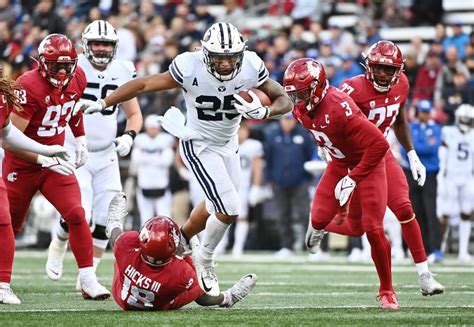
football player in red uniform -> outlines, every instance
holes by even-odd
[[[365,232],[372,248],[371,254],[380,280],[379,299],[382,308],[396,310],[400,308],[392,286],[390,245],[384,233],[383,221],[387,200],[387,189],[384,158],[390,146],[378,129],[369,122],[350,96],[336,88],[329,86],[324,67],[313,59],[303,58],[292,62],[285,71],[283,81],[285,90],[294,102],[293,115],[313,136],[320,147],[324,147],[330,154],[332,158],[317,187],[312,205],[308,230],[305,238],[306,246],[311,253],[316,253],[324,234],[328,231],[354,236],[360,236]],[[362,216],[348,215],[341,226],[330,222],[348,204],[353,193],[353,203],[357,203]]]
[[[69,224],[71,233],[70,244],[79,268],[83,298],[102,299],[110,297],[110,293],[98,283],[93,267],[92,239],[82,206],[78,183],[72,172],[75,164],[55,156],[51,158],[29,152],[15,153],[7,149],[3,166],[3,179],[6,185],[14,234],[21,232],[32,197],[38,190],[51,202]],[[48,145],[64,145],[64,131],[69,123],[76,137],[85,135],[81,115],[76,116],[70,121],[73,108],[80,97],[86,85],[85,73],[77,66],[77,55],[73,43],[62,34],[50,34],[41,42],[38,49],[39,57],[38,68],[22,74],[18,79],[22,86],[17,95],[22,110],[11,113],[10,117],[14,125],[27,136],[40,143]]]
[[[9,148],[38,153],[44,156],[56,156],[65,159],[69,158],[66,149],[59,145],[55,145],[49,146],[41,144],[29,138],[17,129],[10,121],[9,116],[12,111],[19,112],[21,108],[16,98],[15,93],[21,88],[21,84],[0,77],[0,140],[4,142]],[[14,235],[12,227],[6,188],[2,178],[0,181],[0,247],[2,251],[0,258],[0,303],[5,304],[21,304],[21,302],[12,290],[10,286],[15,244]],[[9,178],[14,180],[17,175],[10,175]],[[0,76],[2,72],[0,67]],[[71,169],[70,174],[73,174]]]
[[[396,136],[408,155],[410,166],[414,179],[418,181],[419,187],[423,186],[426,176],[426,172],[415,151],[409,129],[404,108],[409,88],[409,82],[403,71],[404,60],[401,51],[393,42],[383,40],[376,43],[369,48],[365,61],[366,74],[356,76],[345,81],[341,84],[340,89],[349,95],[368,118],[386,137],[392,125]],[[430,295],[443,293],[444,287],[434,279],[428,268],[427,258],[423,244],[420,228],[415,216],[409,196],[409,190],[405,175],[391,151],[387,151],[385,158],[388,192],[387,205],[395,214],[401,224],[403,238],[408,246],[418,271],[420,288],[423,295]]]
[[[197,280],[196,270],[190,256],[176,256],[180,235],[180,231],[178,225],[168,217],[160,216],[149,219],[142,227],[140,232],[135,231],[123,232],[122,220],[126,215],[126,198],[124,193],[120,192],[113,197],[109,208],[106,232],[113,246],[115,258],[114,273],[112,292],[114,299],[123,310],[170,310],[177,309],[193,301],[204,306],[216,305],[229,308],[249,294],[256,284],[257,278],[255,274],[248,274],[244,276],[232,287],[216,296],[208,295],[201,289]],[[193,247],[198,246],[196,236],[193,242]]]

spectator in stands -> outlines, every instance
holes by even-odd
[[[308,183],[311,176],[304,170],[304,162],[311,160],[314,150],[314,142],[309,134],[296,122],[291,113],[288,113],[279,120],[279,126],[267,135],[265,148],[266,170],[267,180],[271,185],[273,190],[275,205],[275,213],[279,226],[278,230],[280,237],[280,251],[276,253],[276,257],[283,258],[293,255],[293,245],[295,241],[292,227],[295,220],[303,225],[305,231],[308,223],[308,216],[310,208],[310,200],[308,190]]]
[[[225,11],[220,15],[216,17],[216,21],[224,21],[232,24],[240,30],[245,28],[245,13],[241,7],[240,8],[236,0],[224,0]]]
[[[442,64],[439,57],[437,53],[432,50],[430,50],[427,55],[424,64],[419,68],[414,85],[413,96],[413,101],[416,107],[419,100],[426,99],[433,100],[435,85],[438,74],[441,68]]]
[[[156,12],[155,7],[152,0],[140,0],[139,13],[140,20],[142,25],[150,23],[154,20],[156,16]]]
[[[444,102],[442,97],[444,90],[448,87],[454,86],[453,75],[454,72],[459,72],[463,73],[467,80],[470,77],[469,70],[463,62],[459,60],[456,46],[450,46],[446,51],[446,58],[447,62],[443,65],[437,77],[435,85],[434,99],[437,112],[443,111]]]
[[[195,1],[194,2],[194,13],[197,17],[198,22],[197,24],[197,28],[203,35],[206,30],[209,27],[216,21],[214,16],[213,15],[209,13],[207,0],[197,0]]]
[[[337,87],[345,80],[357,75],[362,74],[364,71],[362,66],[354,61],[354,59],[351,54],[343,53],[341,56],[342,62],[341,66],[337,67],[334,75],[330,81],[330,84]]]
[[[453,46],[456,47],[459,59],[463,60],[465,56],[464,55],[465,46],[469,43],[469,36],[462,31],[462,21],[457,20],[450,24],[452,31],[452,36],[446,37],[443,41],[443,47],[446,52],[450,50],[448,49]]]
[[[331,39],[329,38],[323,38],[320,42],[320,54],[318,60],[320,62],[325,66],[330,65],[332,65],[336,67],[340,66],[342,61],[341,60],[338,56],[334,54],[333,49],[333,43]]]
[[[15,14],[12,5],[11,5],[9,0],[0,0],[0,22],[6,22],[11,27],[14,22],[15,18]]]
[[[404,72],[408,79],[410,87],[409,90],[408,101],[411,102],[413,92],[416,79],[418,74],[419,68],[419,66],[417,62],[417,58],[416,54],[412,51],[409,51],[405,53],[404,57],[405,61],[404,68]]]
[[[354,56],[356,54],[351,52],[353,52],[355,48],[354,36],[350,33],[344,30],[340,26],[336,24],[332,24],[330,27],[331,38],[332,48],[333,53],[337,55],[341,55],[344,53],[349,53]]]
[[[410,39],[410,50],[415,57],[417,64],[421,65],[424,61],[429,48],[426,44],[423,43],[423,39],[419,36],[415,36]]]
[[[443,14],[442,0],[433,0],[429,1],[423,0],[413,0],[411,9],[412,13],[412,26],[418,26],[429,25],[433,26],[440,22]]]
[[[65,26],[63,21],[61,17],[55,12],[55,5],[54,0],[40,0],[36,6],[34,11],[33,18],[34,25],[39,26],[46,34],[55,33],[64,34],[65,30]]]
[[[438,151],[441,141],[441,126],[431,119],[431,113],[432,105],[430,101],[426,100],[422,100],[418,106],[416,119],[409,124],[410,129],[415,149],[422,163],[426,169],[426,182],[422,188],[414,181],[410,170],[406,153],[402,148],[401,151],[403,157],[402,166],[406,175],[410,190],[410,197],[416,217],[420,225],[423,237],[424,246],[428,255],[432,254],[440,249],[440,227],[436,212],[437,181],[436,176],[439,170],[439,164]]]
[[[461,104],[465,103],[474,104],[474,90],[468,86],[468,79],[467,79],[464,72],[458,71],[453,71],[453,85],[445,87],[442,94],[443,108],[443,113],[447,116],[446,119],[445,124],[450,125],[454,125],[455,111]]]

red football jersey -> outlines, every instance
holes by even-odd
[[[409,90],[409,83],[405,74],[401,72],[399,81],[391,87],[389,91],[385,93],[376,91],[371,82],[363,75],[358,75],[347,80],[342,83],[339,88],[350,96],[361,110],[367,116],[369,120],[375,124],[386,137],[393,123],[394,123],[400,109],[403,109]]]
[[[326,95],[320,103],[314,108],[310,112],[301,114],[295,106],[294,112],[295,116],[305,128],[309,130],[315,139],[319,146],[324,146],[328,151],[335,162],[343,165],[352,170],[349,175],[356,183],[369,174],[372,170],[382,159],[389,147],[388,143],[378,129],[372,124],[366,118],[350,96],[336,88],[330,87]]]
[[[174,309],[191,302],[203,294],[199,286],[195,269],[189,257],[182,259],[178,257],[174,257],[170,263],[161,267],[153,267],[146,263],[141,257],[139,249],[139,233],[136,231],[130,231],[122,234],[116,241],[114,247],[115,262],[114,269],[114,276],[112,288],[112,293],[116,301],[123,310],[159,310]],[[188,292],[185,301],[179,296]]]
[[[40,143],[48,145],[63,145],[65,137],[64,131],[71,118],[73,109],[75,104],[80,98],[86,86],[87,82],[84,72],[80,67],[77,67],[75,74],[66,87],[59,92],[59,89],[54,87],[40,75],[37,69],[31,70],[26,72],[19,77],[17,81],[22,84],[22,89],[17,92],[18,99],[23,109],[15,114],[30,121],[23,133],[30,138]],[[9,151],[5,152],[5,160],[12,166],[22,168],[40,169],[41,166],[24,160],[17,157]],[[78,123],[82,124],[82,120],[78,120]]]

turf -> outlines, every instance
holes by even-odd
[[[13,288],[24,304],[17,306],[0,305],[0,324],[4,326],[59,325],[104,326],[137,324],[176,325],[180,326],[209,325],[233,326],[238,325],[278,326],[313,325],[439,325],[474,324],[474,266],[458,265],[453,262],[433,266],[432,270],[447,289],[446,294],[429,297],[420,296],[415,268],[410,263],[394,265],[393,270],[394,283],[402,309],[397,312],[385,312],[379,309],[376,299],[378,281],[372,264],[346,264],[342,258],[330,263],[306,263],[303,255],[287,261],[276,261],[269,255],[262,254],[246,256],[238,261],[223,257],[217,269],[222,290],[228,288],[245,273],[254,272],[258,275],[258,283],[252,294],[232,309],[203,308],[193,304],[175,312],[121,312],[113,300],[102,301],[83,301],[80,293],[74,290],[77,273],[72,255],[67,253],[63,278],[56,282],[50,281],[44,272],[45,252],[26,252],[17,253],[14,269]],[[113,258],[108,254],[99,267],[98,274],[100,280],[109,288],[112,280]]]

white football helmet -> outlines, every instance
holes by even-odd
[[[104,66],[108,65],[115,55],[117,48],[119,39],[116,31],[114,27],[108,22],[104,20],[95,20],[86,27],[82,35],[82,39],[84,48],[84,53],[87,58],[94,64],[98,66]],[[113,45],[113,51],[92,51],[90,47],[90,41],[109,43]]]
[[[233,79],[241,70],[244,52],[246,49],[246,41],[236,27],[229,23],[223,22],[219,22],[212,25],[205,33],[203,39],[201,42],[205,58],[205,62],[208,72],[220,81],[228,81]],[[219,71],[218,65],[224,60],[230,60],[231,66],[228,71]]]
[[[458,127],[461,131],[465,133],[469,132],[470,128],[473,128],[474,118],[474,107],[469,104],[462,104],[456,109],[455,114],[455,122]]]

